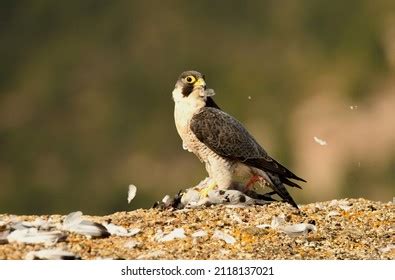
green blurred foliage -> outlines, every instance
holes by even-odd
[[[292,137],[289,133],[290,113],[313,93],[308,90],[312,81],[328,72],[333,72],[346,81],[345,92],[352,101],[364,102],[372,93],[370,89],[394,72],[385,56],[382,34],[388,19],[395,17],[395,1],[388,0],[282,1],[71,1],[4,1],[0,6],[0,212],[23,213],[65,213],[78,209],[95,215],[150,206],[165,195],[195,184],[206,176],[204,166],[191,154],[185,152],[174,127],[171,91],[180,72],[192,69],[205,73],[209,86],[217,90],[216,100],[224,109],[244,122],[254,119],[261,121],[269,133],[259,139],[272,155],[298,173],[294,162]],[[130,182],[138,186],[137,196],[130,206],[126,204],[127,187]],[[341,194],[363,196],[358,187],[346,189],[353,178],[349,175]],[[319,185],[310,190],[294,192],[299,201],[310,202],[309,192],[318,191]],[[393,168],[382,179],[391,185],[395,183]]]

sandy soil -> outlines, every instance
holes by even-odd
[[[60,258],[107,259],[395,259],[395,205],[391,203],[375,202],[363,199],[343,199],[302,205],[300,214],[287,204],[278,202],[260,206],[240,206],[220,205],[197,209],[168,210],[148,209],[140,209],[129,212],[120,212],[105,216],[83,216],[84,220],[97,223],[98,229],[105,231],[109,224],[118,226],[118,233],[112,230],[97,237],[70,231],[62,227],[65,217],[60,215],[26,216],[0,215],[0,259],[12,259],[39,258],[31,252],[54,248],[69,252],[70,256],[56,256]],[[36,227],[39,232],[61,231],[62,237],[50,242],[37,240],[18,240],[9,238],[10,234],[17,229],[27,230]]]

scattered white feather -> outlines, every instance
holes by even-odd
[[[160,231],[155,237],[155,240],[159,242],[164,242],[171,241],[177,239],[182,239],[186,237],[185,234],[184,229],[182,228],[176,228],[168,234],[162,234],[164,233]]]
[[[356,105],[352,105],[348,107],[352,110],[356,109],[355,110],[359,107]]]
[[[106,228],[102,225],[97,223],[85,220],[78,224],[64,229],[75,233],[93,237],[107,237],[110,235]]]
[[[71,213],[66,216],[63,222],[63,226],[71,227],[71,226],[79,224],[82,220],[82,215],[84,214],[80,211],[76,211]]]
[[[43,260],[64,260],[79,259],[81,258],[77,256],[73,253],[59,249],[43,249],[45,250],[34,251],[27,253],[25,257],[26,260],[38,260],[36,259]]]
[[[108,237],[110,234],[106,228],[101,224],[94,222],[86,220],[82,220],[82,214],[81,210],[76,212],[70,213],[64,220],[62,227],[63,230],[80,234],[85,235],[91,237]]]
[[[103,223],[103,225],[111,235],[124,236],[128,236],[128,230],[126,228],[112,224],[113,223]]]
[[[140,242],[134,240],[130,240],[124,243],[124,247],[127,249],[131,249],[135,248],[141,244]]]
[[[281,215],[275,216],[273,217],[270,225],[268,224],[264,224],[258,225],[255,227],[263,229],[270,228],[281,231],[292,237],[303,235],[311,231],[316,231],[316,227],[314,225],[310,224],[302,223],[290,225],[286,225],[285,222],[285,218],[284,214],[279,214]]]
[[[208,98],[210,96],[214,96],[215,95],[215,91],[212,89],[207,89],[205,90],[205,94]]]
[[[267,224],[259,224],[261,225],[256,225],[257,228],[264,229],[271,228],[271,225]]]
[[[128,229],[128,236],[133,236],[139,233],[140,231],[141,233],[141,229],[139,228],[130,228],[132,229]]]
[[[38,218],[31,222],[24,221],[20,224],[26,228],[32,228],[32,227],[40,229],[46,230],[53,226],[49,221],[43,220],[42,218]]]
[[[163,203],[166,204],[170,203],[171,201],[171,197],[168,195],[166,195],[162,200]]]
[[[59,239],[65,236],[61,231],[40,231],[39,232],[37,228],[29,228],[25,229],[15,230],[14,231],[9,234],[8,234],[7,238],[8,242],[26,243],[31,244],[43,243],[48,244],[52,244],[56,243]]]
[[[339,212],[334,210],[335,211],[330,211],[327,215],[327,217],[338,216],[341,214]]]
[[[236,240],[234,237],[219,230],[215,230],[215,231],[212,237],[214,239],[219,239],[224,241],[228,244],[233,244],[237,241]]]
[[[25,224],[29,222],[18,221],[14,223],[11,223],[10,227],[11,229],[20,230],[31,228],[33,227]]]
[[[327,141],[321,139],[315,136],[313,137],[315,138],[313,138],[315,142],[322,146],[323,146],[327,145]]]
[[[116,225],[111,223],[103,223],[103,225],[111,235],[121,236],[125,236],[128,237],[133,236],[140,232],[141,230],[138,228],[127,229],[121,226]]]
[[[352,204],[351,206],[350,203],[346,200],[332,200],[330,204],[328,205],[331,207],[337,207],[347,212],[348,211],[352,208]]]
[[[280,214],[279,216],[274,216],[272,219],[271,224],[271,228],[275,229],[281,227],[285,222],[285,218],[284,214]]]
[[[129,184],[128,193],[128,200],[127,198],[129,205],[130,203],[134,198],[136,194],[137,188],[136,186],[131,184],[130,186]]]
[[[335,199],[333,200],[329,203],[329,207],[337,207],[338,203],[339,204],[338,200]]]
[[[198,238],[207,236],[207,232],[203,230],[197,230],[199,231],[195,231],[191,236],[194,238]]]
[[[200,199],[200,195],[198,191],[193,189],[189,189],[181,198],[181,203],[185,205],[189,204],[190,203],[197,203]]]
[[[344,205],[340,204],[339,207],[341,209],[347,212],[348,211],[353,207],[350,205]]]
[[[316,231],[316,227],[314,225],[310,224],[301,223],[299,224],[295,224],[291,225],[281,226],[279,229],[288,235],[292,237],[294,237],[304,235],[310,232],[311,231]]]

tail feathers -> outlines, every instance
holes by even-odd
[[[253,159],[248,159],[244,161],[246,164],[257,168],[262,170],[266,172],[271,172],[285,178],[306,182],[306,180],[296,175],[281,164],[275,160],[271,158],[269,160],[266,158],[255,158]]]
[[[296,203],[288,192],[278,176],[268,173],[267,173],[272,182],[271,188],[286,202],[290,204],[294,207],[298,209],[299,209]]]
[[[306,183],[307,181],[306,180],[302,178],[297,176],[298,175],[292,174],[294,175],[289,178],[304,182]]]
[[[285,174],[286,176],[284,177],[288,177],[288,178],[304,182],[308,182],[306,180],[296,175],[281,164],[278,162],[274,160],[274,162],[278,164],[279,166],[285,170]]]
[[[301,189],[302,189],[302,187],[296,183],[289,180],[290,179],[284,178],[279,179],[285,184],[291,186],[291,187],[295,187]]]

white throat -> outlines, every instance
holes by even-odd
[[[181,89],[176,87],[173,91],[172,93],[174,102],[175,102],[175,112],[179,112],[179,113],[184,115],[188,115],[191,117],[199,110],[203,107],[205,106],[205,101],[206,97],[204,94],[204,90],[194,90],[189,96],[183,96]]]
[[[176,87],[172,93],[173,99],[175,103],[175,107],[174,114],[176,127],[179,134],[183,140],[188,131],[189,127],[189,123],[192,118],[199,110],[205,106],[205,98],[204,93],[202,97],[201,90],[195,90],[188,96],[183,96],[181,88]]]

